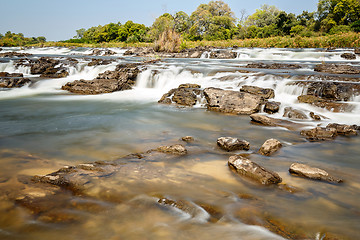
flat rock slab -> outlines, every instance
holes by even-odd
[[[263,103],[263,99],[259,96],[253,94],[242,92],[226,90],[221,89],[217,88],[205,88],[204,91],[204,95],[207,101],[207,106],[208,110],[221,112],[225,113],[238,114],[238,115],[243,114],[248,115],[254,113],[259,112],[260,108]]]
[[[342,180],[329,175],[330,174],[324,170],[306,165],[298,163],[294,163],[290,166],[289,171],[290,173],[299,176],[315,180],[328,181],[326,182],[336,183],[340,183],[344,181]]]
[[[236,172],[242,175],[252,179],[259,182],[264,185],[277,184],[281,182],[282,178],[276,173],[268,170],[254,162],[248,159],[241,156],[231,156],[228,161],[228,165],[234,169],[236,170]]]
[[[277,119],[266,116],[261,114],[256,113],[250,115],[251,121],[257,124],[268,126],[276,127],[277,126],[286,128],[290,130],[295,130],[301,127],[304,127],[304,125],[285,120]]]
[[[360,69],[355,67],[351,65],[332,64],[331,64],[326,63],[324,64],[320,64],[315,66],[314,70],[318,72],[322,72],[336,74],[360,74]]]
[[[275,139],[269,139],[265,141],[265,142],[261,147],[259,151],[260,154],[267,156],[269,156],[279,150],[282,146],[281,142]]]
[[[308,130],[303,130],[299,133],[304,136],[310,141],[318,141],[333,140],[338,134],[336,129],[334,128],[324,128],[318,127]]]
[[[275,93],[273,89],[267,88],[262,88],[254,86],[244,85],[240,90],[240,92],[246,92],[252,94],[257,95],[264,98],[264,99],[268,99],[273,98],[275,97]]]
[[[250,145],[248,141],[237,139],[239,138],[225,137],[221,137],[217,139],[217,145],[222,149],[228,151],[242,150],[246,150],[246,151],[250,149]]]

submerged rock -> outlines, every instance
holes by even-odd
[[[287,117],[291,119],[297,120],[301,120],[309,118],[306,115],[306,114],[299,110],[295,109],[294,109],[291,107],[286,107],[284,110],[284,112],[283,117]]]
[[[260,154],[267,156],[269,156],[280,149],[282,146],[281,142],[275,139],[269,139],[264,142],[264,143],[261,147],[259,151]]]
[[[360,74],[360,69],[350,65],[331,64],[327,63],[323,63],[315,66],[314,70],[318,72],[322,72],[334,74]]]
[[[274,98],[275,96],[274,90],[269,88],[260,88],[260,87],[244,85],[240,90],[240,92],[246,92],[252,94],[257,95],[266,99]]]
[[[316,127],[316,128],[308,130],[302,130],[300,134],[306,137],[308,140],[313,141],[318,141],[333,140],[338,134],[337,135],[337,130],[334,128],[326,128]]]
[[[315,180],[320,180],[335,183],[339,183],[343,182],[343,180],[330,176],[329,173],[324,170],[317,168],[308,166],[308,165],[298,163],[294,163],[290,166],[289,171],[290,173],[299,176]]]
[[[229,166],[236,170],[236,172],[259,182],[262,184],[267,185],[280,183],[282,180],[280,176],[276,173],[268,170],[244,157],[240,156],[231,156],[228,161]]]
[[[192,106],[196,104],[199,96],[200,98],[203,92],[200,90],[201,86],[196,84],[181,84],[178,88],[170,90],[169,92],[164,94],[160,100],[159,99],[158,103],[169,104],[174,103],[178,105],[187,106]]]
[[[343,58],[348,60],[352,60],[356,59],[356,55],[352,53],[344,53],[340,55],[342,59]]]
[[[266,102],[264,108],[264,112],[271,114],[276,113],[278,112],[280,108],[280,104],[282,103],[278,102],[268,102],[270,101]]]
[[[250,143],[244,140],[239,140],[238,138],[226,137],[221,137],[217,139],[217,145],[224,150],[229,151],[242,150],[246,150],[246,151],[250,149]]]
[[[194,137],[190,136],[184,136],[186,137],[182,137],[181,140],[187,142],[193,142],[194,141]]]
[[[177,155],[185,155],[187,154],[187,150],[184,146],[180,144],[175,144],[177,145],[165,146],[161,146],[156,149],[156,151],[166,153]]]
[[[205,88],[204,91],[204,95],[207,101],[207,108],[212,111],[216,111],[225,113],[238,114],[250,114],[258,112],[263,102],[262,98],[256,95],[251,94],[247,93],[227,90],[223,90],[218,88]]]

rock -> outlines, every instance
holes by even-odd
[[[307,165],[298,163],[294,163],[290,166],[289,171],[290,173],[299,176],[315,180],[320,180],[329,182],[334,183],[340,183],[344,181],[341,179],[335,178],[329,175],[329,173],[324,170],[317,168],[311,167]]]
[[[117,53],[113,51],[108,49],[93,49],[92,53],[90,55],[104,56],[108,56],[116,54]]]
[[[128,55],[141,56],[145,56],[154,55],[155,53],[154,49],[153,48],[145,47],[135,48],[137,47],[131,47],[133,48],[129,48],[124,54],[125,56]]]
[[[318,97],[311,95],[300,95],[302,96],[298,96],[297,98],[299,102],[311,104],[318,107],[327,109],[327,110],[335,112],[349,112],[353,110],[354,108],[354,106],[350,104],[345,103],[341,103],[335,102],[328,100],[327,101],[319,97]]]
[[[214,51],[211,51],[209,55],[209,58],[213,59],[217,58],[215,59],[233,59],[237,57],[237,53],[232,51],[233,50],[218,50]]]
[[[240,156],[231,156],[228,161],[228,165],[233,168],[240,174],[250,178],[259,182],[262,184],[267,185],[280,183],[282,180],[280,176],[276,173],[268,170],[244,157]]]
[[[0,57],[8,58],[17,57],[25,57],[30,56],[33,54],[26,53],[10,52],[6,52],[4,53],[0,53]]]
[[[331,123],[326,126],[326,129],[336,129],[337,134],[341,135],[352,136],[359,134],[357,132],[358,127],[355,125],[349,125],[341,124]]]
[[[115,71],[105,71],[104,73],[100,73],[96,79],[87,81],[85,80],[77,80],[73,82],[69,82],[62,87],[63,90],[69,91],[73,93],[82,94],[96,94],[109,93],[117,91],[121,91],[131,89],[135,82],[137,76],[140,72],[139,64],[126,64],[124,65],[118,65]]]
[[[181,140],[187,142],[193,142],[194,140],[195,139],[191,136],[184,136],[186,137],[182,137]]]
[[[12,73],[4,72],[0,72],[0,77],[3,78],[3,77],[8,78],[19,78],[23,77],[23,74],[21,73]]]
[[[311,95],[319,97],[326,100],[345,101],[347,101],[351,99],[354,93],[355,88],[359,87],[358,86],[357,84],[339,83],[333,82],[312,82],[308,84],[307,89],[307,95]]]
[[[360,54],[360,48],[355,48],[354,51],[355,54]]]
[[[321,117],[313,112],[310,112],[310,116],[313,120],[320,121],[321,119]]]
[[[318,72],[322,72],[336,74],[360,74],[360,69],[350,65],[346,65],[334,64],[325,63],[314,66],[316,67],[313,69]]]
[[[280,102],[268,102],[270,101],[266,102],[264,108],[264,112],[271,114],[278,112],[280,108]]]
[[[261,147],[259,151],[260,154],[267,156],[269,156],[280,149],[282,146],[281,142],[275,139],[269,139],[265,141],[265,142]]]
[[[244,140],[240,140],[236,138],[228,137],[221,137],[217,139],[217,145],[224,150],[229,151],[242,150],[246,150],[246,151],[250,149],[250,143]]]
[[[294,130],[304,126],[303,125],[291,122],[291,121],[284,120],[272,118],[261,114],[256,113],[250,115],[251,121],[257,124],[260,124],[266,126],[275,126],[284,127],[288,129],[293,130]]]
[[[306,114],[299,110],[295,109],[294,109],[291,107],[286,107],[284,110],[284,112],[283,117],[287,117],[291,119],[300,120],[307,119],[307,118]]]
[[[179,144],[175,144],[177,145],[165,146],[161,146],[156,149],[156,151],[166,153],[177,155],[185,155],[187,154],[187,150],[186,149],[183,145]]]
[[[274,98],[275,96],[274,90],[269,88],[266,88],[266,89],[254,86],[243,85],[239,92],[245,92],[256,95],[263,97],[265,99]]]
[[[301,65],[295,64],[287,64],[275,63],[271,64],[263,63],[251,63],[244,66],[247,68],[251,68],[268,69],[297,69],[302,68]]]
[[[54,67],[60,64],[60,62],[61,61],[50,58],[44,57],[39,58],[41,59],[30,61],[31,69],[31,74],[40,74],[44,73],[47,69],[52,68],[56,68]]]
[[[0,88],[18,88],[24,86],[26,84],[31,82],[31,80],[27,78],[0,78]]]
[[[309,140],[312,141],[316,141],[333,140],[338,134],[337,135],[337,130],[334,128],[326,128],[316,127],[316,128],[308,130],[302,130],[300,134],[304,136]]]
[[[69,74],[69,72],[64,68],[60,67],[58,68],[49,68],[44,71],[40,76],[40,77],[47,78],[64,78],[68,76]]]
[[[236,114],[250,114],[258,112],[263,102],[262,98],[258,96],[252,94],[241,92],[227,90],[223,90],[218,88],[205,88],[204,91],[204,95],[207,101],[207,106],[208,110]]]
[[[192,106],[196,104],[197,102],[198,96],[202,96],[202,90],[200,90],[201,86],[196,84],[181,84],[177,89],[173,89],[168,92],[168,93],[164,94],[160,100],[157,103],[170,104],[173,102],[177,104],[177,105],[188,106]]]
[[[343,53],[342,55],[341,53],[341,58],[347,59],[348,60],[352,60],[356,59],[356,55],[352,53]]]
[[[90,66],[94,66],[103,65],[107,65],[113,62],[113,60],[97,59],[91,59],[93,60],[86,65]]]

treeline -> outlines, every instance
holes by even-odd
[[[13,33],[9,31],[5,33],[5,35],[0,34],[0,46],[3,47],[9,47],[22,46],[34,44],[44,43],[46,42],[46,38],[42,36],[38,37],[33,37],[27,38],[21,33]]]
[[[360,31],[360,0],[319,0],[317,11],[313,12],[304,11],[299,15],[282,11],[274,6],[264,5],[253,14],[247,17],[244,9],[240,11],[241,15],[240,18],[236,18],[229,5],[221,1],[211,1],[207,4],[201,4],[190,16],[182,11],[172,14],[166,13],[157,18],[154,22],[151,27],[129,21],[124,24],[118,23],[112,23],[100,26],[77,30],[77,35],[72,39],[65,41],[72,43],[87,43],[120,42],[132,43],[139,42],[154,42],[161,37],[162,33],[171,31],[179,35],[184,40],[194,41],[201,40],[205,40],[209,41],[234,39],[257,38],[264,38],[280,36],[294,36],[308,37]]]

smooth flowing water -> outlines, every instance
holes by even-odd
[[[69,94],[60,87],[70,81],[81,79],[91,80],[105,70],[114,70],[117,64],[144,60],[139,58],[123,57],[124,49],[111,49],[118,53],[110,57],[100,57],[116,60],[110,65],[88,67],[90,49],[45,48],[32,49],[6,48],[2,51],[33,53],[32,59],[44,56],[60,58],[71,57],[78,59],[80,63],[70,68],[70,76],[58,79],[43,79],[38,76],[31,75],[28,67],[15,67],[14,59],[0,58],[0,72],[19,72],[32,79],[33,83],[17,89],[0,89],[0,239],[220,239],[281,239],[284,234],[275,234],[269,223],[280,222],[287,231],[304,232],[313,239],[320,239],[328,232],[350,239],[356,239],[360,234],[360,137],[337,137],[334,141],[314,143],[306,141],[298,132],[277,127],[265,127],[252,124],[248,116],[236,116],[206,111],[205,102],[190,108],[181,108],[171,105],[162,105],[157,103],[163,94],[183,83],[198,83],[202,88],[211,87],[239,90],[244,84],[275,89],[275,101],[281,102],[281,110],[272,117],[283,118],[284,108],[289,106],[306,111],[313,111],[324,117],[322,121],[303,120],[298,122],[311,127],[318,125],[325,126],[331,122],[360,125],[360,97],[355,95],[348,103],[353,106],[351,112],[334,112],[297,102],[297,96],[306,93],[307,88],[292,84],[300,76],[316,75],[313,69],[316,64],[323,62],[345,62],[359,67],[360,62],[356,60],[343,60],[339,55],[350,50],[344,49],[328,52],[318,49],[237,49],[238,58],[230,60],[202,59],[165,59],[150,66],[138,76],[134,90],[89,96]],[[144,152],[162,145],[181,143],[180,138],[187,135],[194,136],[195,142],[187,144],[189,155],[174,160],[160,159],[148,162],[131,163],[126,174],[119,174],[106,182],[96,183],[92,199],[69,195],[66,201],[82,206],[88,204],[102,207],[69,209],[58,207],[56,211],[71,212],[78,217],[75,221],[50,223],[32,214],[12,200],[13,194],[21,189],[23,176],[31,176],[51,173],[66,165],[94,162],[99,160],[112,161],[131,153]],[[278,188],[261,186],[235,174],[228,168],[227,161],[231,154],[220,150],[216,145],[216,139],[222,136],[231,136],[250,141],[250,158],[259,164],[279,173],[285,183],[301,190],[295,194]],[[345,180],[339,185],[309,180],[292,176],[288,172],[289,166],[296,161],[325,169]],[[240,71],[246,64],[255,62],[301,64],[302,69],[265,69],[249,72]],[[265,157],[256,153],[265,140],[276,137],[285,146],[272,157]],[[157,202],[162,196],[177,201],[185,201],[193,207],[192,213],[172,207],[160,206]],[[101,197],[98,192],[105,189],[111,192],[109,198]]]

